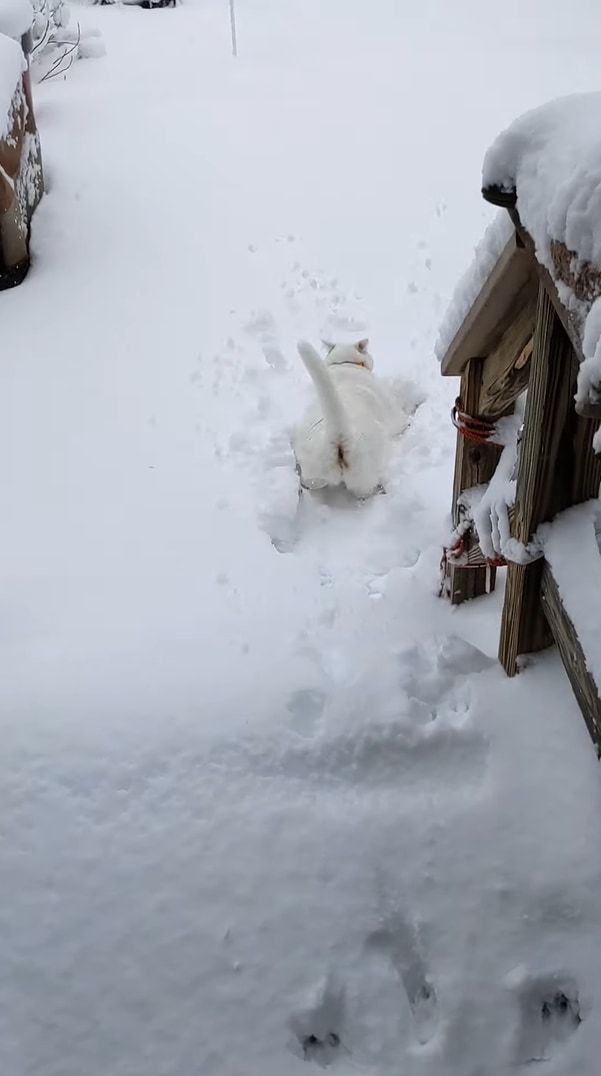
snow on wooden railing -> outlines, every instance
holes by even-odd
[[[490,202],[505,209],[512,234],[482,281],[487,250],[460,287],[459,298],[443,329],[440,357],[442,374],[461,376],[460,392],[453,416],[458,430],[453,499],[454,534],[443,558],[443,590],[455,604],[494,588],[497,567],[507,564],[507,576],[498,656],[509,676],[519,671],[519,657],[556,642],[593,739],[601,747],[600,669],[590,667],[598,645],[598,625],[590,629],[591,611],[582,611],[587,602],[596,611],[601,591],[601,557],[581,559],[578,541],[573,544],[573,574],[581,571],[584,580],[574,601],[575,586],[566,584],[565,561],[554,556],[559,530],[545,532],[545,524],[560,513],[599,495],[601,480],[601,436],[594,431],[601,414],[601,93],[559,102],[523,117],[498,139],[485,159],[483,195]],[[526,389],[523,423],[517,409]],[[595,544],[591,527],[582,549]]]
[[[543,525],[538,534],[546,562],[542,582],[542,597],[546,615],[561,653],[566,670],[597,749],[601,751],[601,653],[599,642],[601,635],[601,602],[591,599],[591,595],[601,595],[601,554],[599,546],[599,531],[601,527],[601,503],[596,499],[566,510],[551,523]]]
[[[491,201],[517,210],[522,225],[532,239],[537,259],[550,273],[561,301],[576,329],[582,360],[577,384],[576,403],[580,413],[601,418],[601,92],[571,96],[551,102],[522,116],[496,139],[486,156],[483,169],[483,186]]]

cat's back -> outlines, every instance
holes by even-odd
[[[346,408],[359,418],[364,417],[367,421],[371,417],[372,421],[387,422],[390,408],[389,400],[382,384],[374,373],[359,365],[347,364],[339,364],[329,368],[333,383],[339,393]]]

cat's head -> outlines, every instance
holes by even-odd
[[[339,344],[326,341],[322,341],[327,351],[325,362],[329,365],[343,364],[347,363],[362,366],[371,371],[373,368],[373,359],[368,350],[369,339],[363,339],[356,343],[347,343]]]

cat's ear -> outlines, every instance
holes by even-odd
[[[367,338],[361,340],[357,343],[356,347],[359,352],[364,353],[368,350],[369,339]]]
[[[328,352],[332,351],[335,345],[331,342],[328,341],[324,339],[322,339],[322,343]]]

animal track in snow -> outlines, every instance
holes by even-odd
[[[298,333],[306,335],[308,324],[315,323],[317,312],[321,321],[321,335],[327,338],[339,336],[340,332],[356,335],[356,333],[365,334],[365,325],[357,320],[353,313],[360,301],[357,295],[344,292],[337,279],[304,267],[295,262],[281,283],[281,288],[287,301],[288,318],[292,312],[298,324]],[[328,323],[337,318],[341,323],[337,332],[335,326]]]
[[[301,734],[312,735],[323,712],[326,697],[323,691],[309,688],[295,691],[289,699],[287,708],[292,718],[292,727]]]
[[[278,782],[299,781],[323,795],[348,787],[354,797],[377,788],[393,788],[414,803],[421,793],[428,797],[435,783],[440,794],[462,796],[481,781],[485,770],[487,746],[483,739],[473,734],[459,734],[443,730],[441,734],[427,737],[399,732],[389,725],[371,725],[362,732],[352,728],[347,732],[330,730],[331,700],[324,691],[322,720],[322,694],[318,690],[303,697],[294,692],[286,706],[288,716],[275,743],[273,736],[240,738],[217,745],[210,755],[215,764],[241,765],[246,770]]]
[[[481,672],[494,665],[494,661],[469,643],[454,635],[436,637],[411,645],[400,652],[397,657],[403,686],[416,714],[421,714],[430,720],[434,720],[446,714],[456,714],[467,708],[456,692],[461,681],[468,676]]]
[[[253,312],[244,326],[245,331],[250,335],[262,338],[272,335],[275,329],[275,325],[273,316],[269,310],[258,310]]]
[[[272,344],[265,344],[263,347],[263,353],[267,364],[274,370],[284,370],[287,368],[288,364],[281,350],[276,346]]]
[[[271,437],[263,449],[263,466],[261,470],[261,480],[257,490],[257,509],[259,526],[269,537],[274,547],[279,552],[290,552],[298,539],[298,528],[297,515],[299,507],[299,487],[296,473],[294,456],[288,435],[283,431]]]
[[[429,742],[399,735],[392,728],[375,726],[360,734],[331,736],[326,733],[318,742],[301,745],[286,752],[280,763],[282,772],[289,776],[315,780],[318,786],[345,783],[357,790],[368,787],[403,784],[403,792],[414,797],[420,785],[426,792],[440,775],[440,755],[444,757],[445,783],[448,792],[455,788],[462,790],[480,776],[484,767],[485,751],[480,741],[460,741],[448,735]]]
[[[290,1045],[291,1051],[306,1061],[312,1062],[322,1068],[326,1068],[333,1064],[341,1052],[349,1052],[344,1046],[342,1039],[345,1019],[346,1001],[344,988],[339,985],[333,976],[329,975],[324,982],[319,984],[308,1001],[307,1007],[302,1007],[290,1018],[290,1028],[294,1037]]]
[[[318,690],[293,692],[285,705],[289,716],[275,745],[272,738],[239,740],[220,749],[238,757],[256,773],[280,781],[299,780],[325,793],[345,786],[353,790],[354,795],[377,788],[393,787],[414,802],[419,794],[429,795],[434,784],[441,795],[460,796],[480,785],[486,773],[488,741],[471,723],[464,678],[468,672],[486,667],[489,659],[460,639],[439,639],[408,648],[399,655],[387,658],[380,670],[371,666],[343,689],[328,690],[331,675],[339,684],[341,672],[336,670],[336,652],[323,647],[323,637],[318,657],[325,677],[324,686]],[[380,681],[385,680],[389,686],[384,703]]]
[[[300,735],[298,739],[285,739],[278,753],[277,765],[273,766],[273,744],[251,751],[251,766],[265,776],[311,782],[324,791],[345,784],[357,791],[393,785],[412,799],[431,788],[432,782],[448,795],[460,795],[481,783],[486,773],[487,740],[470,722],[469,697],[463,681],[466,673],[487,667],[488,658],[458,639],[434,639],[408,648],[387,660],[380,671],[371,667],[351,683],[347,690],[319,694],[319,711],[309,716],[310,698],[291,697],[288,709],[293,718],[289,725]],[[374,683],[384,678],[391,684],[384,710],[374,695]],[[326,678],[332,674],[329,649],[322,650]],[[237,751],[246,752],[243,744],[238,743]],[[319,722],[322,708],[326,718]]]
[[[580,1003],[576,985],[570,977],[559,976],[526,977],[520,981],[517,987],[520,1012],[516,1059],[522,1065],[550,1060],[556,1050],[576,1032],[581,1022]]]
[[[398,913],[384,922],[382,927],[373,932],[367,939],[367,944],[383,954],[390,960],[409,1003],[414,1022],[416,1037],[421,1045],[428,1043],[435,1033],[438,1025],[438,1003],[435,989],[428,975],[417,930],[405,917]]]

